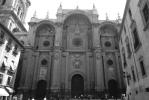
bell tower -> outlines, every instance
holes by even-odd
[[[0,3],[0,22],[4,24],[10,31],[14,33],[15,32],[21,31],[25,31],[26,33],[26,30],[24,26],[25,23],[25,19],[28,8],[31,4],[29,0],[1,0]]]

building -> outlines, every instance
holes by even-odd
[[[14,87],[16,83],[15,80],[19,79],[16,76],[16,72],[20,73],[20,66],[18,66],[18,64],[20,60],[20,56],[21,52],[24,48],[22,44],[14,37],[14,33],[19,32],[27,32],[26,28],[24,27],[26,14],[29,6],[30,6],[30,1],[28,0],[0,0],[0,36],[0,82],[1,90],[4,90],[6,94],[9,95],[3,88],[4,88],[7,90],[9,90],[14,91]],[[1,96],[2,96],[1,92],[0,95]],[[5,97],[2,99],[6,99]],[[7,98],[8,100],[8,97]]]
[[[17,40],[7,28],[8,27],[6,27],[0,23],[0,99],[4,100],[8,99],[12,92],[13,94],[14,90],[13,87],[14,85],[16,76],[16,72],[18,65],[19,60],[21,52],[24,48],[22,44]]]
[[[24,28],[26,14],[29,6],[30,6],[30,1],[28,0],[1,0],[0,3],[0,22],[4,24],[2,25],[5,25],[12,33],[20,31],[20,32],[25,31],[25,32],[27,31],[25,27]]]
[[[127,85],[127,90],[126,95],[127,93],[128,100],[148,100],[149,96],[149,71],[148,67],[149,63],[148,59],[149,59],[149,35],[149,0],[127,0],[127,2],[126,6],[122,23],[120,30],[120,35],[119,44],[122,61],[123,70]]]
[[[82,95],[87,96],[92,96],[96,98],[104,98],[105,96],[112,97],[120,97],[120,94],[124,92],[125,88],[122,72],[118,41],[120,25],[117,20],[113,21],[107,20],[98,20],[98,14],[94,5],[92,10],[82,10],[77,7],[76,9],[62,9],[61,4],[57,11],[57,19],[49,19],[48,16],[44,19],[39,19],[34,16],[29,23],[29,32],[21,34],[14,34],[17,38],[24,42],[25,50],[23,54],[23,58],[22,69],[19,87],[18,88],[20,96],[23,94],[23,100],[27,100],[29,98],[41,98],[48,97],[46,98],[55,97],[67,98],[74,97],[78,97]]]

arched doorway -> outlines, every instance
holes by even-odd
[[[113,80],[109,80],[108,82],[109,94],[111,98],[113,96],[115,98],[117,98],[119,95],[118,85],[117,81],[112,79]]]
[[[73,76],[71,80],[71,96],[73,97],[77,97],[81,96],[82,93],[83,95],[84,91],[84,79],[81,75],[77,74]]]
[[[39,82],[38,80],[36,91],[35,98],[39,100],[44,98],[46,96],[46,92],[47,82],[44,80],[40,80]]]

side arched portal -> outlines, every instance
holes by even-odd
[[[46,96],[46,92],[47,82],[44,80],[39,80],[37,84],[35,98],[38,99],[42,99]]]
[[[112,96],[116,98],[118,97],[119,93],[118,84],[116,80],[115,80],[112,79],[108,81],[108,88],[110,97],[112,97]]]

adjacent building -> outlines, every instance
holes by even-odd
[[[21,41],[19,43],[19,40],[14,37],[14,33],[19,32],[27,32],[26,28],[24,27],[26,14],[29,6],[30,6],[30,1],[28,0],[0,0],[0,83],[1,88],[0,96],[9,96],[10,95],[6,92],[14,92],[14,88],[16,76],[16,71],[19,70],[18,72],[19,73],[21,73],[20,68],[22,66],[18,66],[19,61],[21,52],[24,48]],[[5,95],[4,94],[2,95],[1,93],[5,93]],[[5,97],[2,99],[6,99],[6,97]],[[5,88],[6,90],[6,91],[4,90]]]
[[[18,65],[18,64],[20,57],[21,52],[24,48],[22,44],[17,40],[7,28],[8,27],[6,27],[0,23],[0,99],[6,100],[5,99],[7,98],[8,99],[10,95],[10,94],[14,92],[13,86],[14,86],[16,76],[16,72]]]
[[[149,0],[127,0],[127,2],[126,6],[122,23],[120,30],[119,46],[121,55],[123,70],[124,76],[126,80],[127,87],[127,91],[126,93],[128,100],[148,100],[149,96]]]

